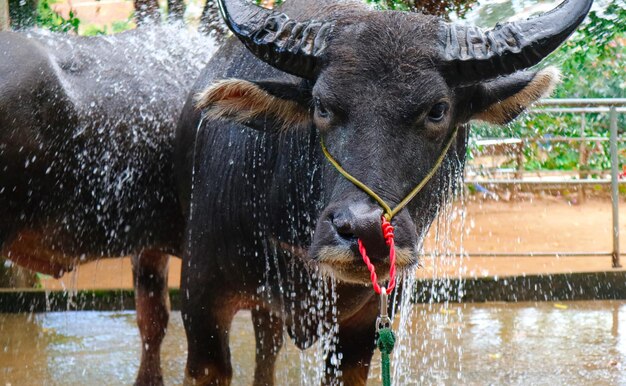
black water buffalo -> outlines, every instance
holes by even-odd
[[[502,125],[519,115],[528,105],[550,92],[559,74],[555,69],[528,70],[560,45],[583,20],[593,0],[567,0],[555,10],[529,20],[501,24],[490,30],[445,22],[435,17],[397,11],[377,12],[358,2],[291,0],[274,12],[237,0],[221,0],[222,15],[238,40],[232,38],[217,52],[199,78],[184,109],[176,138],[176,171],[187,224],[181,287],[183,314],[188,343],[186,380],[198,384],[229,384],[232,376],[228,344],[230,323],[237,309],[251,309],[257,338],[256,384],[273,384],[274,361],[282,343],[283,322],[294,341],[303,349],[318,338],[321,326],[338,324],[333,347],[327,354],[324,384],[364,385],[373,351],[378,304],[356,244],[362,240],[382,280],[388,278],[387,247],[381,231],[382,210],[377,202],[339,174],[321,153],[322,138],[331,154],[347,170],[389,203],[396,205],[426,176],[450,139],[454,142],[436,176],[392,221],[396,231],[398,270],[416,266],[421,241],[449,188],[449,183],[461,171],[465,154],[466,124],[474,118]],[[326,313],[323,305],[335,300],[318,298],[326,279],[318,279],[317,271],[335,277],[336,301]]]
[[[133,255],[138,321],[143,343],[142,361],[137,384],[151,384],[161,382],[159,347],[168,322],[167,275],[168,254],[179,255],[183,224],[172,176],[173,141],[176,123],[194,78],[204,66],[214,50],[211,41],[173,26],[133,30],[115,36],[87,38],[34,31],[18,33],[0,32],[0,255],[33,270],[59,276],[81,263],[105,256]]]

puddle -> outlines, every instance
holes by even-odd
[[[494,303],[450,305],[418,305],[414,307],[408,340],[411,352],[393,360],[405,362],[398,384],[476,385],[493,384],[521,385],[574,384],[603,385],[626,384],[626,346],[626,300],[553,303]],[[0,385],[83,385],[88,384],[109,385],[132,384],[138,365],[140,345],[134,312],[89,312],[85,311],[35,314],[0,314]],[[254,364],[254,341],[249,312],[241,312],[235,319],[231,336],[234,376],[233,385],[251,385]],[[174,311],[162,351],[165,382],[169,385],[181,385],[186,353],[185,337],[180,313]],[[301,376],[301,356],[299,350],[288,342],[279,359],[277,377],[279,385],[306,384],[306,376]],[[379,358],[375,355],[370,384],[377,384]]]

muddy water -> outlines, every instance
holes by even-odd
[[[602,302],[588,302],[504,304],[500,303],[416,306],[411,347],[421,348],[403,360],[411,360],[409,374],[403,374],[403,384],[479,385],[492,384],[519,384],[546,385],[566,384],[611,385],[626,384],[626,301]],[[139,358],[139,340],[133,312],[65,312],[28,315],[0,315],[0,385],[109,385],[132,384]],[[241,313],[236,316],[231,337],[235,385],[250,385],[253,370],[254,346],[249,313]],[[163,360],[166,384],[181,384],[185,358],[185,340],[180,313],[174,313],[164,345]],[[301,384],[300,354],[290,343],[281,353],[278,372],[279,385]],[[379,371],[376,356],[370,384],[376,384]]]

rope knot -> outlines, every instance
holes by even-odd
[[[390,365],[390,355],[394,347],[395,343],[395,336],[393,332],[390,328],[383,328],[378,332],[378,336],[377,345],[381,353],[381,370],[382,382],[383,386],[391,386]]]
[[[394,348],[395,344],[395,336],[393,332],[390,328],[383,328],[377,333],[379,334],[378,338],[377,345],[382,354],[391,354]]]
[[[390,246],[394,241],[394,228],[388,220],[383,215],[382,220],[382,225],[381,223],[382,228],[383,236],[385,239],[387,245]]]
[[[389,220],[383,215],[381,225],[384,237],[389,249],[390,269],[389,274],[390,278],[387,289],[387,293],[390,294],[395,287],[396,283],[396,264],[395,243],[395,239],[394,228],[391,224]]]

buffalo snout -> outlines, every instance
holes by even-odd
[[[377,204],[366,200],[358,201],[342,202],[329,205],[323,212],[318,222],[310,252],[311,258],[337,274],[342,279],[352,281],[367,281],[368,276],[359,250],[358,241],[360,240],[365,247],[368,256],[377,269],[380,277],[384,278],[389,268],[389,248],[384,238],[382,230],[382,221],[383,211]],[[417,235],[416,228],[407,211],[403,210],[391,220],[395,230],[395,236],[397,263],[399,268],[417,263]]]

